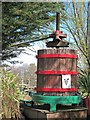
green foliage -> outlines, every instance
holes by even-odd
[[[79,88],[81,95],[83,98],[90,97],[90,76],[87,75],[83,77],[82,75],[79,79]]]
[[[16,119],[20,118],[19,102],[19,101],[21,97],[21,94],[19,88],[18,79],[19,78],[10,72],[11,71],[0,70],[0,73],[2,73],[2,78],[1,76],[2,84],[1,83],[2,91],[2,118],[18,118]]]
[[[25,45],[20,44],[16,46],[14,46],[11,44],[17,43],[21,43],[25,41],[29,41],[37,39],[46,35],[42,35],[46,33],[47,33],[47,28],[51,29],[51,26],[49,26],[50,22],[53,22],[55,19],[55,14],[52,13],[55,13],[57,10],[57,4],[55,3],[47,3],[29,2],[3,2],[2,5],[2,47],[3,51],[2,58],[3,60],[8,59],[8,58],[17,56],[17,54],[20,54],[22,50],[17,48],[22,47],[24,47],[29,45],[31,44],[23,44]],[[61,3],[59,3],[58,6],[59,6],[58,8],[59,12],[62,8],[63,7]],[[16,51],[18,52],[15,52]]]

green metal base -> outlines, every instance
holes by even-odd
[[[57,104],[66,105],[70,105],[74,104],[75,105],[80,103],[81,101],[81,97],[79,96],[47,96],[35,94],[33,94],[32,97],[33,101],[38,102],[36,103],[41,103],[50,104],[50,111],[53,112],[51,111],[56,111],[56,106]]]

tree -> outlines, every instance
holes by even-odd
[[[3,2],[2,5],[2,59],[4,60],[13,57],[15,57],[22,52],[23,48],[19,49],[17,48],[24,47],[30,45],[29,43],[21,44],[15,46],[16,43],[21,43],[25,41],[33,41],[40,38],[40,36],[42,37],[46,37],[46,35],[45,34],[49,31],[47,31],[49,26],[49,30],[51,29],[50,22],[53,22],[55,18],[55,14],[51,14],[53,13],[57,10],[57,4],[55,3],[46,3],[28,2]],[[60,6],[59,10],[60,9],[63,7],[61,3],[59,3],[58,6]]]
[[[80,73],[83,77],[87,72],[88,74],[88,70],[90,63],[90,58],[88,56],[88,51],[89,47],[88,46],[87,31],[87,14],[88,6],[87,8],[88,4],[87,6],[88,3],[82,2],[74,2],[70,3],[64,3],[65,7],[64,10],[65,8],[64,14],[65,12],[65,16],[68,18],[63,21],[62,22],[64,26],[64,27],[72,36],[75,42],[75,43],[77,46],[78,51],[79,55],[79,61],[83,60],[83,62],[81,62],[81,66],[79,63],[80,70],[79,68],[80,72]]]
[[[13,66],[12,69],[12,71],[15,76],[18,75],[19,79],[19,83],[23,85],[24,84],[26,84],[30,86],[31,87],[35,87],[36,81],[37,77],[36,79],[36,74],[35,74],[37,66],[36,68],[35,64],[29,64],[31,65],[23,64],[22,66],[16,67]]]
[[[89,78],[90,76],[90,0],[88,3],[88,16],[87,25],[87,29],[88,41],[88,57],[89,61],[88,72]]]

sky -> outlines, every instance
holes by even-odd
[[[27,53],[22,53],[16,58],[19,60],[23,62],[24,63],[30,64],[33,63],[37,64],[37,58],[36,60],[37,51],[40,49],[42,49],[40,46],[35,44],[33,47],[25,48],[25,52]],[[33,49],[34,51],[35,52],[32,51]],[[30,49],[32,50],[29,50]]]
[[[20,55],[15,58],[10,59],[12,60],[5,61],[5,63],[11,66],[14,66],[12,65],[16,66],[20,66],[24,64],[29,64],[27,65],[34,63],[36,66],[37,64],[37,58],[36,60],[37,51],[41,49],[45,48],[45,43],[40,42],[36,42],[31,45],[33,46],[23,48],[26,50],[20,54]],[[13,64],[12,64],[8,61],[19,61],[19,63]],[[21,63],[21,64],[20,65],[20,63]]]

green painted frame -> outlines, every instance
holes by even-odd
[[[50,112],[52,112],[56,111],[56,106],[57,104],[68,105],[73,105],[71,104],[75,105],[79,104],[81,101],[81,96],[49,96],[39,95],[36,93],[32,95],[32,98],[34,102],[41,103],[50,104]]]

